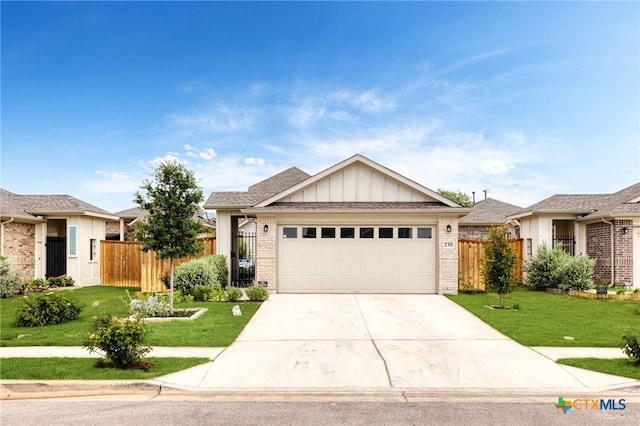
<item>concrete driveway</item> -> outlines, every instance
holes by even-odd
[[[502,335],[445,297],[434,295],[300,295],[274,294],[259,310],[236,341],[211,363],[157,379],[166,384],[186,388],[232,390],[352,390],[367,391],[394,390],[501,389],[549,391],[558,390],[603,390],[631,383],[632,380],[558,365],[550,359]]]

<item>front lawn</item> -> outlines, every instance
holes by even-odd
[[[19,297],[0,299],[0,346],[82,346],[91,329],[93,317],[108,314],[120,317],[128,316],[125,300],[127,302],[126,288],[95,286],[62,291],[72,291],[87,305],[77,319],[63,324],[40,327],[16,327],[15,320],[16,301]],[[191,321],[174,321],[159,323],[149,323],[150,335],[145,344],[152,346],[224,347],[232,343],[259,307],[260,303],[245,302],[240,304],[242,316],[233,316],[232,308],[235,303],[221,302],[195,302],[187,305],[176,305],[176,308],[205,307],[209,310],[198,319]],[[127,288],[132,295],[140,288]]]
[[[635,379],[640,380],[640,368],[628,359],[608,359],[586,358],[567,358],[565,359],[559,359],[557,362],[561,364],[572,366],[584,369],[591,370],[614,375],[629,377]]]
[[[459,293],[448,297],[497,330],[526,346],[597,347],[621,347],[623,342],[621,337],[622,333],[640,334],[640,303],[636,300],[624,300],[588,299],[533,290],[527,287],[519,287],[507,297],[507,306],[519,309],[493,310],[486,306],[499,304],[499,295],[492,293],[470,294]]]
[[[112,368],[96,368],[96,358],[1,358],[0,379],[5,380],[128,380],[151,379],[186,369],[210,361],[208,358],[160,358],[150,357],[145,359],[154,365],[147,371],[136,369],[125,370]]]

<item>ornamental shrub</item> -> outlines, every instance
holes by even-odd
[[[556,249],[550,250],[547,246],[541,245],[533,257],[525,262],[523,269],[527,273],[525,283],[537,289],[543,289],[556,287],[559,279],[558,274],[562,264],[568,255],[563,249]]]
[[[46,281],[49,287],[69,287],[74,286],[75,282],[73,278],[69,276],[63,275],[55,277],[49,277]]]
[[[198,285],[192,288],[192,294],[194,301],[207,301],[211,300],[211,296],[214,290],[213,288],[209,286]]]
[[[563,263],[558,275],[559,281],[558,286],[563,289],[586,290],[594,287],[594,283],[592,278],[595,264],[595,260],[588,258],[587,256],[581,255],[573,257],[574,256],[567,255],[567,260]]]
[[[147,369],[148,365],[144,359],[144,356],[151,351],[151,348],[142,344],[144,340],[149,333],[143,320],[133,319],[121,319],[107,315],[95,320],[90,334],[83,346],[91,352],[95,352],[105,356],[116,368],[123,369],[138,368]],[[98,365],[103,364],[103,361],[98,361]]]
[[[200,258],[189,261],[178,266],[175,271],[174,284],[174,288],[180,291],[184,295],[193,294],[193,289],[197,286],[206,286],[212,288],[215,282],[215,273],[213,265],[205,258]]]
[[[211,256],[206,256],[204,259],[212,265],[214,272],[214,279],[215,283],[219,284],[222,289],[226,288],[228,281],[228,269],[226,261],[226,257],[223,255],[213,255]]]
[[[623,334],[622,337],[625,342],[622,347],[624,354],[628,356],[639,368],[640,366],[640,342],[637,336]]]
[[[228,288],[226,291],[226,300],[230,302],[236,302],[240,300],[242,298],[243,294],[242,290],[241,290],[237,288]]]
[[[13,295],[22,288],[19,283],[19,273],[13,269],[6,258],[0,256],[0,298],[4,298],[9,297]]]
[[[84,303],[78,301],[73,293],[69,291],[49,291],[45,293],[26,295],[20,298],[20,304],[16,311],[16,325],[19,327],[29,327],[59,324],[67,322],[76,319],[84,307]]]
[[[594,286],[592,278],[595,261],[583,255],[576,256],[572,256],[560,248],[549,249],[545,246],[541,246],[534,257],[527,261],[524,266],[525,273],[527,271],[526,283],[538,289],[554,288],[584,290],[591,288]]]
[[[136,298],[131,298],[128,291],[126,292],[130,302],[127,305],[129,309],[130,315],[134,315],[138,318],[155,317],[169,317],[171,314],[170,303],[168,294],[158,294],[154,293],[147,295],[140,295]]]
[[[269,293],[265,288],[257,286],[250,286],[245,289],[245,292],[249,300],[253,302],[260,301],[264,301],[269,298]]]

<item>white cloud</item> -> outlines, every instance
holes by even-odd
[[[179,154],[175,153],[168,153],[161,157],[156,157],[149,161],[149,165],[153,167],[155,167],[162,163],[173,161],[181,163],[186,164],[186,161],[179,158]]]
[[[258,158],[253,157],[252,157],[245,158],[244,163],[244,164],[249,165],[260,165],[260,166],[265,164],[265,160],[263,158],[257,157]]]
[[[214,158],[217,154],[213,148],[207,148],[203,150],[199,153],[199,155],[200,157],[206,160],[210,160]]]
[[[485,160],[482,164],[482,170],[486,173],[490,175],[499,175],[507,173],[513,166],[511,166],[500,160],[491,159],[489,160]]]
[[[218,103],[212,107],[200,110],[195,109],[188,113],[177,113],[169,115],[169,119],[172,125],[177,128],[179,133],[185,135],[197,135],[203,133],[223,133],[243,131],[251,128],[254,124],[256,117],[260,115],[260,111],[256,109],[230,106],[223,103]]]
[[[377,113],[382,112],[391,111],[395,109],[396,105],[394,101],[390,99],[385,99],[381,97],[373,90],[368,90],[361,92],[342,89],[335,92],[331,95],[331,98],[339,103],[345,103],[356,109],[368,112],[373,112]]]
[[[133,175],[121,172],[110,172],[99,170],[94,173],[95,177],[90,179],[80,186],[81,190],[92,194],[111,193],[121,193],[125,192],[132,193],[137,190],[142,180],[141,178]]]

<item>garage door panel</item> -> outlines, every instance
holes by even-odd
[[[397,239],[397,229],[394,229],[394,238],[378,238],[378,232],[376,228],[374,238],[359,238],[357,226],[355,238],[324,238],[310,239],[296,238],[280,239],[278,273],[279,291],[309,293],[317,292],[340,293],[435,293],[435,244],[433,239]],[[301,225],[298,229],[298,235],[301,235]],[[417,235],[414,229],[413,236]]]

